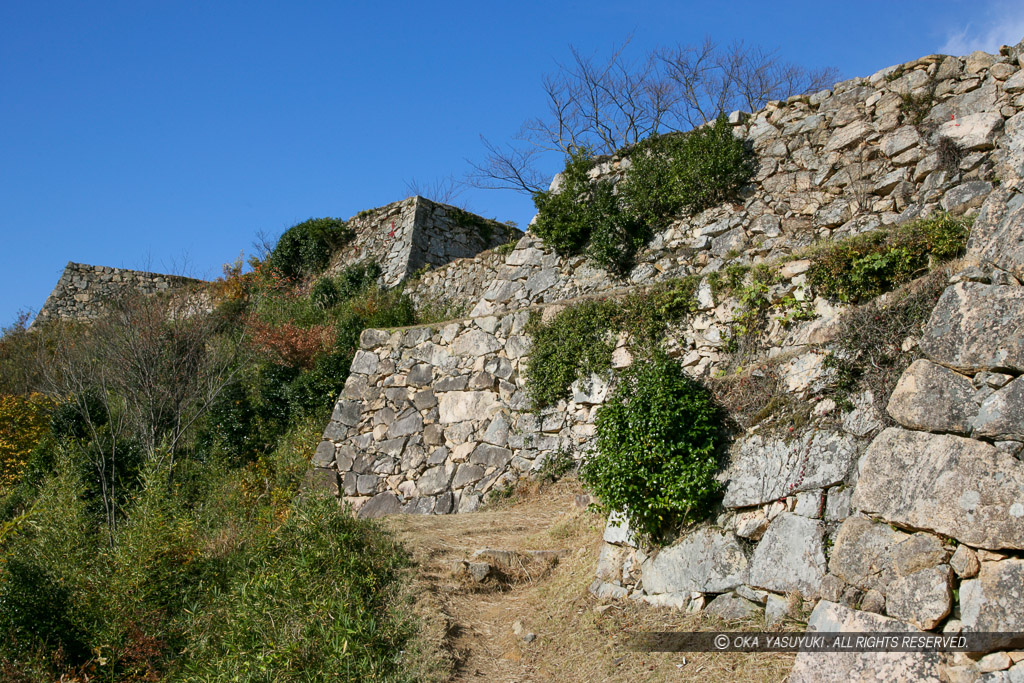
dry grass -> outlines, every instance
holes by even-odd
[[[709,615],[692,614],[625,601],[601,602],[588,593],[600,551],[603,518],[579,508],[574,501],[581,492],[576,482],[566,481],[522,493],[504,509],[450,516],[394,517],[387,521],[412,551],[420,566],[420,609],[434,618],[432,644],[452,658],[451,680],[525,681],[608,681],[631,680],[658,681],[781,681],[787,677],[794,655],[735,653],[642,653],[629,651],[625,644],[628,631],[760,630],[759,622],[725,623]],[[489,587],[469,587],[449,572],[453,561],[466,559],[478,548],[566,551],[557,565],[544,575]],[[512,626],[517,620],[537,638],[529,644],[513,633]]]

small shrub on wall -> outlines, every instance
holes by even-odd
[[[343,220],[335,218],[312,218],[288,229],[281,237],[268,258],[269,266],[289,278],[298,278],[318,273],[326,268],[334,251],[348,242],[354,237],[354,233]]]
[[[594,163],[589,149],[579,147],[567,160],[562,179],[562,186],[558,192],[540,192],[534,195],[534,201],[539,213],[533,231],[561,255],[577,255],[585,253],[594,263],[614,273],[621,274],[628,271],[638,250],[651,236],[643,226],[632,221],[620,209],[611,181],[591,182],[588,172]]]
[[[596,415],[597,436],[596,449],[585,461],[581,470],[581,480],[594,492],[604,510],[626,512],[633,530],[655,540],[676,523],[697,521],[705,515],[720,487],[714,476],[718,466],[717,457],[721,434],[721,418],[709,391],[686,375],[679,364],[661,353],[651,359],[637,362],[622,374],[617,387]]]
[[[723,114],[712,124],[686,133],[647,138],[631,150],[629,157],[632,163],[620,187],[620,198],[631,219],[655,229],[662,227],[670,217],[690,213],[696,213],[720,204],[734,194],[751,179],[755,170],[755,157],[748,145],[734,135],[726,118]]]

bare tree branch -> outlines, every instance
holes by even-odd
[[[755,111],[771,100],[825,88],[839,75],[835,69],[810,70],[781,60],[776,52],[738,42],[723,49],[708,37],[701,44],[654,50],[639,60],[626,56],[631,37],[612,49],[606,60],[570,47],[571,60],[541,79],[548,110],[545,116],[528,120],[509,145],[496,145],[481,136],[486,153],[484,162],[470,162],[469,185],[490,189],[510,189],[532,193],[544,187],[546,178],[535,166],[541,156],[552,151],[565,155],[584,145],[597,154],[610,153],[657,133],[691,129],[715,119],[719,114],[736,109]]]

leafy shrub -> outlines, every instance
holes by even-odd
[[[281,237],[268,258],[269,265],[287,278],[299,278],[317,273],[325,269],[334,251],[353,239],[354,233],[343,220],[334,218],[312,218],[288,229]]]
[[[392,608],[388,595],[394,592],[408,560],[401,548],[380,528],[355,519],[333,499],[301,497],[293,505],[284,524],[257,549],[246,573],[238,575],[219,599],[190,624],[189,657],[182,661],[181,681],[288,680],[402,680],[413,675],[402,668],[402,653],[413,631],[413,624]]]
[[[720,487],[714,476],[718,466],[717,456],[721,430],[721,421],[710,392],[685,374],[677,362],[659,354],[650,359],[637,361],[620,376],[618,386],[596,415],[597,436],[596,450],[588,455],[581,470],[581,480],[594,492],[604,510],[625,512],[633,529],[655,540],[676,523],[697,521],[705,514]]]
[[[311,291],[310,296],[313,305],[320,309],[325,310],[332,309],[341,299],[341,293],[336,282],[331,277],[321,277],[315,284]]]
[[[341,299],[350,299],[376,286],[378,280],[382,273],[382,268],[378,263],[364,260],[346,267],[339,275],[337,279],[339,292]]]
[[[684,213],[696,213],[719,204],[737,192],[754,175],[756,158],[748,145],[734,135],[726,117],[722,114],[714,123],[683,134],[673,134],[649,138],[636,145],[629,153],[631,164],[619,189],[625,210],[633,220],[654,229],[662,227],[668,218]]]
[[[959,255],[966,246],[971,220],[951,217],[947,214],[940,213],[932,217],[908,223],[891,231],[879,231],[865,234],[825,246],[810,254],[812,264],[808,272],[808,280],[819,294],[842,301],[854,303],[875,297],[915,278],[927,270],[932,260],[943,261]]]
[[[636,253],[651,236],[644,226],[631,221],[620,209],[611,181],[592,182],[587,173],[594,163],[588,148],[576,148],[567,160],[560,190],[556,192],[545,191],[536,193],[533,198],[539,214],[532,230],[561,255],[576,255],[585,253],[596,264],[617,274],[622,274],[630,269]]]
[[[10,487],[16,482],[27,462],[30,454],[48,432],[48,415],[54,403],[43,394],[33,394],[26,397],[20,396],[0,395],[0,492]]]
[[[615,344],[611,322],[616,310],[615,304],[602,301],[587,301],[560,311],[548,324],[542,324],[539,312],[532,313],[527,329],[533,340],[533,345],[526,371],[526,383],[535,408],[551,405],[568,396],[572,382],[591,373],[605,373],[611,369],[611,356]]]
[[[591,300],[579,303],[562,310],[547,323],[543,323],[538,312],[532,315],[527,328],[533,343],[526,371],[526,384],[535,409],[543,408],[569,396],[569,387],[575,380],[606,372],[611,369],[611,359],[618,332],[626,333],[632,349],[638,353],[649,354],[660,346],[667,326],[684,318],[695,311],[695,291],[698,278],[688,277],[662,283],[644,292],[632,293],[620,301]]]

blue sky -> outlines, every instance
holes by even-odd
[[[568,58],[570,44],[587,53],[606,50],[632,33],[635,50],[700,42],[706,34],[723,43],[741,39],[779,50],[780,57],[810,67],[836,66],[846,79],[935,52],[963,54],[1024,38],[1024,2],[862,2],[853,3],[657,1],[517,2],[206,2],[137,0],[93,3],[37,1],[0,3],[0,326],[12,323],[20,309],[38,310],[68,260],[213,277],[243,250],[248,254],[258,232],[273,235],[310,216],[347,216],[406,197],[411,182],[426,186],[468,171],[467,158],[482,158],[481,133],[496,142],[508,139],[525,119],[544,113],[541,77]],[[480,214],[526,225],[533,213],[530,198],[510,192],[469,190],[458,199]]]

